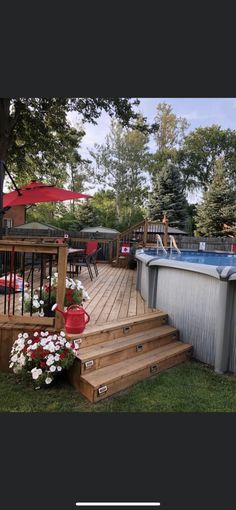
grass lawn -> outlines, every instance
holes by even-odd
[[[7,412],[140,412],[236,412],[236,375],[217,375],[205,365],[194,361],[190,361],[159,374],[97,404],[92,404],[65,382],[51,388],[35,390],[27,383],[17,381],[13,374],[0,373],[0,412]]]

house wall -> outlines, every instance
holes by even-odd
[[[8,219],[12,219],[12,225],[13,227],[24,224],[26,215],[25,214],[25,206],[23,205],[18,205],[20,206],[15,206],[10,209],[5,213],[4,218]]]

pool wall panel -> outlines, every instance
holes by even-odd
[[[218,287],[219,281],[206,275],[198,274],[193,274],[187,271],[169,268],[159,267],[158,272],[155,307],[159,308],[167,312],[169,316],[169,323],[174,326],[179,330],[181,340],[187,343],[191,343],[194,348],[194,356],[201,361],[214,365],[215,355],[215,343],[214,345],[215,334],[216,316],[218,304]]]

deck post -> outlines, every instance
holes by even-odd
[[[109,263],[113,262],[112,261],[113,247],[113,242],[111,241],[109,241]]]
[[[118,260],[120,251],[120,235],[118,235],[117,238],[117,243],[116,258],[118,264]]]
[[[164,243],[163,243],[165,248],[168,247],[168,219],[166,219],[166,221],[164,225]]]
[[[66,287],[67,264],[67,258],[68,252],[67,245],[66,244],[62,245],[58,245],[58,283],[56,301],[58,307],[64,310],[65,289]],[[62,329],[64,324],[63,317],[59,312],[56,312],[55,323],[55,329],[58,330]]]
[[[144,223],[144,227],[143,242],[143,246],[145,247],[147,243],[147,239],[148,225],[148,221],[149,220],[145,219]]]

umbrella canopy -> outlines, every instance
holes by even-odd
[[[43,202],[58,202],[62,201],[86,198],[91,198],[90,195],[74,192],[53,186],[47,185],[37,182],[33,182],[19,189],[20,196],[16,190],[4,195],[3,198],[3,207],[32,204]]]

